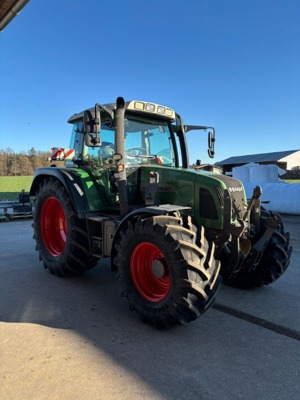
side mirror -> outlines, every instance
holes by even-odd
[[[214,148],[215,142],[215,131],[212,127],[213,130],[208,132],[208,154],[210,158],[213,158],[215,154]]]
[[[100,147],[101,145],[101,139],[99,135],[90,133],[86,133],[84,138],[85,144],[88,147]]]
[[[85,142],[86,146],[91,147],[99,147],[101,144],[101,140],[99,136],[101,124],[101,118],[100,109],[97,103],[95,106],[94,117],[93,115],[91,111],[92,110],[88,110],[84,111],[83,119],[83,123],[85,138]]]

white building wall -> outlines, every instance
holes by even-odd
[[[287,170],[300,169],[300,150],[292,154],[277,161],[282,162],[287,162]]]

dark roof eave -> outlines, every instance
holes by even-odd
[[[246,164],[252,162],[275,162],[296,152],[300,150],[298,149],[294,149],[296,150],[282,151],[280,152],[266,153],[250,155],[238,156],[231,157],[221,161],[217,162],[216,165],[220,165],[241,164]]]

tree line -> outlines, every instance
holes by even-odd
[[[44,167],[50,165],[47,159],[52,154],[49,152],[36,150],[32,148],[26,152],[15,153],[10,147],[5,149],[0,149],[0,176],[25,176],[32,175],[36,168]]]

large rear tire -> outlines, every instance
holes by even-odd
[[[290,260],[292,249],[290,245],[290,237],[288,232],[285,232],[284,224],[281,222],[273,233],[256,268],[250,271],[246,269],[240,269],[237,273],[232,276],[223,264],[222,265],[221,274],[224,280],[224,282],[232,286],[243,289],[247,289],[267,285],[272,283],[282,276],[288,267]],[[268,218],[275,218],[274,213],[262,210],[261,215],[261,234],[253,241],[252,246],[261,236],[265,229],[265,220]]]
[[[206,310],[213,300],[220,283],[219,276],[220,263],[214,259],[214,244],[209,245],[204,236],[204,229],[197,230],[191,222],[191,217],[165,216],[154,216],[152,217],[140,217],[128,222],[116,240],[116,247],[117,253],[113,261],[118,270],[118,277],[123,288],[123,295],[128,299],[131,310],[135,310],[139,315],[142,321],[152,324],[158,328],[166,328],[181,324],[185,324],[196,319]]]
[[[36,242],[36,249],[39,253],[40,260],[43,261],[44,267],[49,269],[51,273],[61,276],[79,274],[90,269],[97,264],[97,259],[91,256],[89,252],[87,229],[85,220],[79,219],[74,210],[71,201],[67,192],[63,185],[56,179],[50,178],[50,179],[42,181],[36,194],[36,196],[33,219],[34,238]]]

